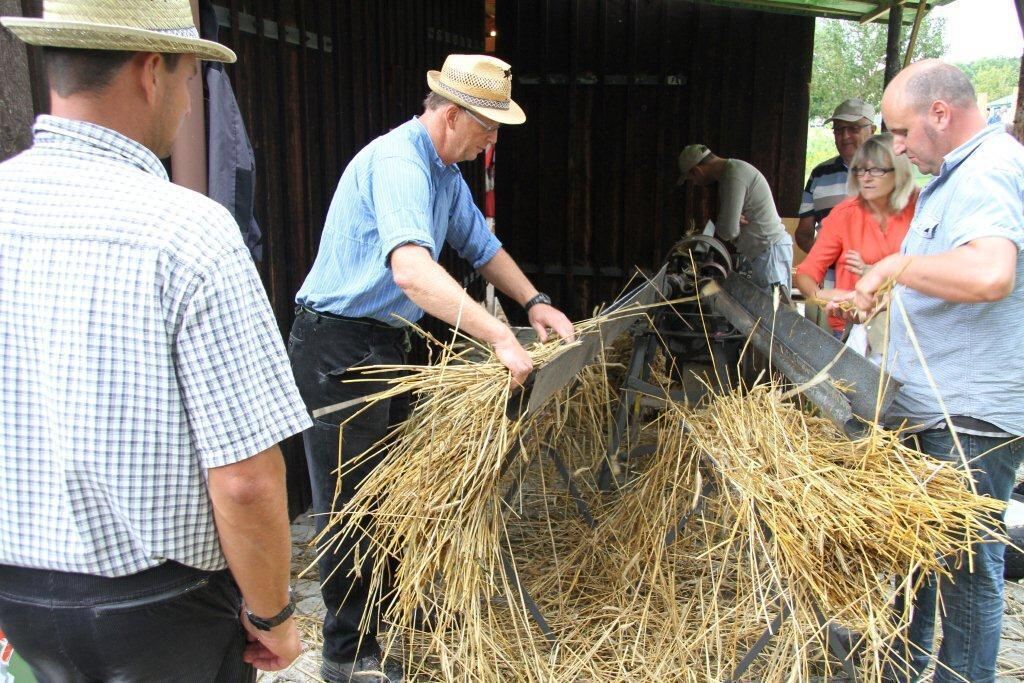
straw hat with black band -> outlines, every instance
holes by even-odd
[[[218,43],[201,39],[196,28],[189,0],[44,0],[42,18],[16,17],[12,16],[0,17],[0,22],[24,42],[35,46],[121,51],[190,54],[204,60],[232,63],[236,60],[235,52]]]
[[[473,55],[453,54],[447,57],[440,72],[432,70],[427,73],[427,84],[432,91],[458,105],[481,115],[497,123],[512,125],[525,123],[525,113],[511,98],[511,66],[502,60],[484,55]]]

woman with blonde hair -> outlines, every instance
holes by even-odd
[[[794,284],[806,297],[829,300],[854,289],[857,281],[872,265],[886,256],[898,252],[912,220],[918,193],[910,164],[905,156],[894,154],[891,133],[882,133],[871,137],[861,146],[851,161],[847,189],[851,196],[833,208],[822,224],[813,248],[797,269]],[[826,270],[836,264],[836,289],[822,290],[821,286]],[[836,316],[829,316],[829,324],[836,336],[841,336],[845,327],[844,321]]]

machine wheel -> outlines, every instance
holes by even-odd
[[[1024,578],[1024,496],[1014,492],[1011,496],[1006,512],[1006,532],[1011,545],[1007,545],[1005,552],[1005,560],[1004,575],[1006,579],[1016,580]]]

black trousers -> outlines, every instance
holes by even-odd
[[[186,681],[254,682],[255,670],[241,660],[247,639],[239,618],[242,598],[228,571],[206,572],[168,561],[158,567],[125,577],[111,578],[0,565],[0,626],[17,652],[28,663],[39,683]]]
[[[407,339],[405,330],[374,322],[330,317],[299,308],[289,337],[288,351],[299,390],[309,411],[376,393],[386,387],[382,382],[344,382],[359,375],[359,369],[380,364],[405,364]],[[352,498],[358,487],[379,460],[366,461],[354,471],[345,473],[336,501],[337,468],[378,443],[395,426],[409,415],[409,402],[406,397],[378,403],[366,411],[364,403],[314,420],[314,426],[302,434],[311,482],[316,531],[320,531],[327,525],[333,505],[339,509]],[[376,638],[376,617],[368,630],[361,633],[359,627],[362,615],[371,599],[367,581],[349,576],[353,561],[351,552],[358,544],[364,551],[368,546],[366,539],[348,539],[344,544],[321,556],[318,567],[327,614],[323,627],[323,657],[334,662],[352,662],[360,657],[380,654]],[[345,425],[340,464],[338,455],[339,424],[360,410],[364,412]],[[367,558],[361,565],[361,576],[368,577],[373,563]]]

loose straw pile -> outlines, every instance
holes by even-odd
[[[329,544],[341,534],[369,534],[374,568],[371,577],[390,627],[385,645],[416,681],[545,681],[724,680],[769,624],[785,608],[781,629],[743,677],[747,680],[804,680],[817,675],[835,675],[841,663],[823,653],[825,633],[818,614],[864,633],[859,673],[867,680],[880,680],[885,651],[903,652],[900,635],[909,615],[892,613],[895,595],[909,593],[923,572],[949,573],[939,557],[966,557],[1001,505],[970,493],[965,475],[902,446],[896,436],[876,429],[862,441],[847,442],[828,421],[805,415],[772,384],[716,398],[698,409],[672,404],[644,431],[658,446],[643,472],[617,495],[586,494],[598,524],[592,530],[579,519],[547,467],[531,469],[545,494],[520,516],[501,501],[515,467],[502,471],[512,446],[521,446],[520,462],[539,455],[541,441],[568,455],[578,475],[593,471],[614,405],[614,391],[598,366],[562,394],[524,440],[524,422],[504,416],[511,390],[507,373],[493,357],[470,364],[448,348],[438,365],[414,369],[383,395],[412,390],[418,396],[413,416],[394,436],[380,463],[345,510],[335,514],[323,538]],[[531,621],[502,562],[502,550],[510,548],[519,577],[534,596],[559,640],[553,648]],[[555,342],[530,348],[535,364],[542,365],[561,351]],[[384,595],[385,576],[399,559],[392,595]],[[432,613],[432,630],[420,630],[418,616]],[[593,329],[600,319],[577,326]]]

